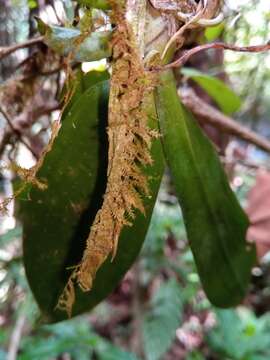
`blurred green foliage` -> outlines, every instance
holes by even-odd
[[[237,111],[241,108],[241,100],[237,94],[227,85],[221,80],[216,77],[201,72],[195,69],[191,68],[182,68],[181,71],[182,74],[196,82],[199,86],[205,90],[210,97],[214,100],[221,110],[223,112],[228,115],[233,113]]]
[[[217,322],[218,325],[207,335],[207,341],[210,347],[217,352],[222,359],[228,358],[235,360],[265,360],[270,358],[270,339],[269,335],[270,327],[270,314],[267,313],[259,318],[256,317],[253,312],[246,308],[242,307],[237,310],[223,310],[225,311],[216,310]]]
[[[168,351],[177,343],[176,332],[180,329],[184,329],[184,325],[189,319],[190,315],[200,318],[204,313],[212,314],[215,320],[209,328],[199,326],[191,331],[200,331],[205,350],[198,348],[185,349],[186,359],[193,360],[207,359],[210,353],[214,359],[249,360],[267,360],[270,355],[269,349],[270,342],[268,334],[270,329],[270,318],[268,314],[257,318],[251,310],[244,307],[234,310],[217,310],[212,307],[202,293],[192,256],[185,240],[185,232],[180,210],[173,195],[168,195],[167,185],[162,188],[154,213],[150,229],[140,258],[135,266],[134,275],[147,296],[139,305],[139,316],[141,320],[142,350],[147,360],[167,359]],[[92,319],[98,319],[105,324],[109,324],[113,315],[110,299],[98,307],[90,314],[53,325],[41,325],[39,318],[39,313],[26,282],[20,256],[7,257],[9,247],[18,248],[22,229],[18,226],[0,238],[2,250],[0,258],[0,274],[4,273],[0,286],[0,306],[3,324],[0,331],[0,359],[6,356],[10,339],[19,320],[22,316],[26,324],[20,342],[18,360],[53,359],[67,353],[71,359],[130,360],[142,359],[142,354],[136,354],[124,349],[129,347],[125,343],[123,347],[98,334]],[[119,334],[130,331],[130,325],[119,325]],[[8,307],[14,309],[11,316],[8,311]],[[137,314],[132,314],[134,322]]]
[[[247,54],[228,51],[224,53],[225,59],[225,69],[235,90],[240,96],[244,103],[239,117],[245,121],[245,124],[249,123],[255,126],[269,110],[269,98],[270,94],[269,81],[270,72],[269,71],[269,52],[265,52],[258,54]],[[269,39],[269,32],[270,28],[269,21],[270,10],[268,2],[262,0],[258,1],[254,0],[248,1],[232,2],[234,12],[230,11],[223,37],[226,42],[244,46],[246,45],[265,44]]]
[[[147,360],[154,360],[158,359],[167,351],[175,337],[175,333],[181,322],[182,300],[181,288],[177,282],[173,279],[168,281],[157,290],[152,299],[150,305],[150,309],[145,313],[144,318],[142,331],[143,331],[144,348],[146,357]]]

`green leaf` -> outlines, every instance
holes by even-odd
[[[221,80],[215,77],[201,72],[195,69],[189,68],[182,68],[181,73],[186,76],[190,78],[200,85],[217,104],[220,108],[225,114],[230,114],[239,110],[241,106],[241,100],[238,95]]]
[[[239,311],[229,310],[216,310],[217,324],[214,329],[210,331],[206,339],[208,344],[213,350],[219,354],[224,354],[229,358],[242,360],[243,359],[247,359],[249,360],[259,358],[259,355],[263,355],[264,359],[268,359],[270,355],[269,346],[270,346],[269,331],[269,315],[267,314],[257,319],[252,312],[245,308],[240,308]]]
[[[28,7],[29,9],[33,9],[37,8],[37,4],[36,0],[29,0],[27,1]]]
[[[135,356],[136,355],[129,352],[123,350],[114,346],[111,345],[110,346],[108,342],[105,350],[104,348],[103,351],[99,352],[97,350],[97,352],[99,356],[99,360],[140,360]]]
[[[20,354],[18,357],[19,360],[43,360],[52,359],[64,353],[69,353],[74,360],[90,359],[94,348],[102,339],[92,332],[87,321],[82,318],[77,320],[58,324],[51,326],[43,326],[36,331],[35,336],[24,337],[22,342]]]
[[[37,176],[47,180],[48,188],[44,191],[33,188],[30,193],[30,201],[21,202],[23,216],[24,234],[24,260],[28,281],[46,321],[56,321],[68,318],[67,314],[55,309],[59,296],[62,292],[70,274],[67,268],[76,265],[81,260],[91,224],[102,203],[105,190],[107,175],[107,158],[108,148],[106,131],[108,98],[108,82],[98,82],[83,93],[66,114],[62,120],[63,125],[51,151],[46,155],[43,165]],[[92,291],[84,293],[78,288],[76,292],[76,300],[73,310],[73,316],[89,310],[109,295],[136,259],[145,238],[164,168],[162,149],[160,140],[156,138],[153,142],[151,151],[154,164],[144,169],[149,178],[150,196],[144,199],[146,215],[138,214],[132,227],[124,227],[119,240],[118,252],[113,262],[109,258],[98,271]],[[153,101],[148,125],[157,129],[157,120]]]
[[[232,353],[236,359],[241,359],[244,354],[243,349],[241,342],[241,323],[236,311],[232,310],[222,310],[216,312],[218,325],[209,333],[207,337],[207,341],[212,349],[224,355],[225,353],[228,357]]]
[[[72,338],[67,337],[57,338],[53,337],[48,339],[41,339],[33,342],[33,344],[29,344],[25,349],[25,350],[18,358],[18,360],[45,360],[55,358],[63,353],[72,352],[76,349],[80,349],[81,355],[83,351],[88,353],[88,360],[90,357],[90,352],[91,338],[87,339],[82,338],[80,335],[76,337]],[[81,358],[76,358],[79,360]]]
[[[151,302],[151,310],[146,315],[143,324],[143,337],[145,354],[147,360],[158,360],[169,348],[175,337],[176,331],[179,326],[182,310],[181,289],[175,280],[170,280],[159,288]]]
[[[195,351],[196,352],[189,353],[187,356],[186,360],[205,360],[205,359],[204,355],[199,352]]]
[[[159,79],[160,84],[157,88],[156,95],[156,102],[162,136],[164,152],[173,177],[174,183],[182,211],[189,241],[201,281],[206,294],[211,302],[218,307],[228,307],[237,305],[245,295],[249,283],[251,269],[254,264],[256,256],[255,246],[246,242],[245,238],[248,225],[248,220],[231,189],[221,164],[214,148],[191,115],[182,106],[177,91],[172,71],[162,72]]]
[[[17,360],[45,360],[52,359],[61,355],[61,354],[68,353],[73,360],[86,360],[94,358],[93,351],[99,360],[139,360],[134,354],[123,350],[119,347],[113,345],[92,331],[89,325],[89,321],[83,317],[78,319],[74,319],[67,322],[41,327],[36,331],[35,336],[23,337],[20,354]]]
[[[109,1],[105,0],[77,0],[77,1],[79,4],[88,6],[94,8],[104,10],[109,10],[111,7],[109,3]]]
[[[105,31],[93,32],[86,36],[77,28],[70,28],[55,26],[49,26],[40,19],[37,19],[39,32],[44,36],[44,42],[58,54],[66,56],[71,53],[73,55],[72,59],[78,62],[96,61],[111,56],[111,49],[110,45],[111,33],[110,31]]]
[[[205,35],[207,42],[212,42],[218,38],[219,38],[223,31],[225,26],[225,23],[223,22],[217,25],[212,27],[208,27],[205,31]]]
[[[67,266],[73,265],[80,260],[80,254],[83,250],[84,244],[83,240],[87,235],[91,223],[102,202],[102,197],[106,184],[106,143],[105,128],[107,120],[107,106],[108,86],[107,82],[99,82],[83,93],[80,99],[75,102],[72,108],[62,119],[62,126],[53,146],[53,150],[47,154],[42,167],[37,176],[46,180],[49,186],[44,192],[32,187],[30,194],[30,201],[21,201],[24,237],[24,261],[27,277],[32,291],[42,311],[49,316],[54,312],[58,297],[68,276]],[[98,144],[104,142],[104,148]],[[103,161],[104,167],[98,164]],[[108,76],[104,74],[105,80]]]
[[[74,80],[71,84],[65,84],[61,95],[62,100],[67,91],[71,91],[72,95],[71,99],[66,106],[63,112],[62,118],[64,119],[68,114],[72,107],[86,90],[100,81],[109,79],[111,77],[107,71],[98,71],[94,70],[87,73],[83,73],[83,72],[80,68],[76,73]]]

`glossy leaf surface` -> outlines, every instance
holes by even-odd
[[[63,120],[63,125],[51,151],[47,154],[43,165],[38,174],[39,178],[47,179],[48,189],[44,191],[33,188],[30,194],[30,200],[22,203],[24,227],[24,262],[29,283],[46,321],[53,322],[66,319],[67,314],[54,308],[71,272],[67,268],[76,265],[81,259],[91,224],[102,203],[106,183],[107,161],[107,140],[106,131],[108,96],[108,82],[100,82],[85,91],[66,114]],[[133,226],[124,228],[121,235],[117,254],[113,262],[109,258],[99,270],[92,291],[84,294],[80,289],[76,289],[76,300],[72,315],[76,315],[89,310],[109,295],[135,260],[143,243],[148,227],[164,168],[162,148],[159,140],[154,140],[152,148],[152,156],[155,161],[154,165],[144,170],[150,177],[151,198],[145,198],[146,216],[138,214]],[[152,108],[151,126],[156,127],[157,121],[154,108]]]
[[[249,282],[251,269],[255,261],[255,249],[253,245],[246,243],[245,238],[248,225],[248,220],[230,187],[219,159],[212,145],[191,115],[181,105],[172,72],[168,71],[160,74],[160,83],[156,92],[156,102],[162,135],[164,151],[173,177],[176,190],[183,213],[188,237],[202,283],[209,300],[215,305],[221,307],[227,307],[234,306],[240,302],[245,294]]]

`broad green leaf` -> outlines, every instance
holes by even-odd
[[[159,360],[169,348],[175,337],[177,328],[179,327],[180,320],[182,313],[181,288],[175,280],[171,280],[161,286],[154,296],[151,303],[151,308],[146,315],[143,324],[143,333],[144,349],[147,360]]]
[[[225,24],[223,21],[222,23],[212,27],[208,27],[205,31],[205,35],[207,42],[211,42],[219,38],[223,31],[225,26]]]
[[[245,238],[248,225],[248,220],[231,189],[221,164],[214,148],[191,115],[182,106],[177,91],[172,71],[162,72],[159,79],[160,83],[156,91],[156,102],[162,136],[164,152],[173,177],[174,183],[182,211],[189,241],[203,287],[210,301],[218,307],[228,307],[237,305],[245,295],[250,279],[250,273],[256,257],[255,246],[246,242]]]
[[[111,7],[108,0],[76,0],[79,4],[88,6],[94,8],[104,10],[109,10]]]
[[[102,203],[106,184],[108,146],[107,142],[106,129],[108,98],[108,82],[99,82],[86,90],[75,103],[62,120],[63,124],[55,141],[53,148],[46,156],[42,167],[36,176],[47,180],[48,188],[44,191],[33,188],[30,193],[30,201],[21,202],[22,207],[24,230],[24,260],[28,281],[46,321],[56,321],[68,318],[67,314],[55,309],[59,296],[62,292],[71,272],[68,268],[77,264],[81,260],[86,240],[93,220]],[[149,184],[151,196],[144,199],[146,215],[138,214],[133,226],[124,228],[120,237],[118,251],[113,263],[109,258],[98,271],[92,291],[84,294],[79,288],[76,292],[76,300],[73,310],[73,316],[89,310],[109,295],[136,259],[145,238],[164,168],[162,149],[160,141],[156,138],[153,142],[151,152],[155,164],[144,169],[149,178]],[[157,123],[155,110],[153,101],[148,124],[156,129]]]
[[[62,118],[64,119],[72,107],[85,91],[92,86],[99,82],[103,80],[108,80],[110,77],[109,73],[105,71],[96,71],[94,70],[84,74],[80,68],[76,73],[73,81],[69,84],[65,84],[61,96],[60,96],[62,100],[67,91],[71,91],[72,96],[66,106],[63,112]]]
[[[201,72],[195,69],[189,68],[182,68],[181,73],[186,76],[190,78],[200,85],[217,104],[220,108],[225,114],[230,114],[239,110],[241,106],[241,100],[238,95],[221,80],[215,77]]]
[[[44,35],[44,41],[48,46],[61,55],[65,55],[72,54],[72,59],[79,62],[97,61],[98,60],[109,57],[111,54],[111,49],[110,45],[111,33],[110,31],[105,31],[93,32],[86,36],[77,28],[70,28],[55,26],[49,26],[39,19],[38,20],[38,28],[41,34]]]
[[[48,184],[47,190],[43,192],[34,187],[30,193],[30,201],[21,201],[24,236],[24,263],[29,284],[42,311],[49,316],[51,311],[54,315],[54,312],[58,297],[69,273],[66,269],[68,265],[73,265],[80,260],[80,254],[84,246],[83,241],[88,231],[95,214],[102,202],[102,195],[105,189],[106,163],[106,144],[105,129],[107,118],[107,102],[108,86],[107,82],[99,82],[84,93],[62,120],[62,126],[54,144],[53,150],[47,154],[42,167],[37,176],[46,180]],[[88,218],[81,225],[83,215]],[[99,146],[99,142],[104,142],[104,148]],[[104,167],[98,165],[104,160]],[[101,179],[97,183],[97,176]]]

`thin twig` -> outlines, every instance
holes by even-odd
[[[220,42],[215,42],[217,43],[213,43],[202,45],[197,46],[189,50],[185,51],[183,55],[178,59],[173,62],[161,67],[153,69],[156,70],[163,70],[171,68],[180,67],[184,65],[192,56],[202,51],[204,51],[210,49],[218,49],[229,50],[239,52],[248,52],[252,53],[265,52],[270,50],[270,42],[267,43],[262,45],[248,46],[238,46],[224,43]]]
[[[21,75],[15,78],[17,79],[14,79],[18,82],[27,81],[37,77],[43,77],[50,76],[55,74],[59,74],[63,69],[64,68],[60,66],[60,67],[46,71],[40,72],[36,72],[29,75],[23,76],[25,75]]]
[[[20,346],[20,342],[23,330],[26,320],[26,318],[24,314],[22,314],[17,320],[15,324],[14,329],[12,332],[10,339],[9,347],[7,356],[7,360],[16,360],[17,358],[17,354]]]
[[[17,135],[21,134],[20,133],[20,131],[13,125],[12,120],[5,110],[3,109],[1,105],[0,106],[0,112],[4,117],[7,123],[13,132]]]
[[[64,70],[64,65],[62,65],[53,69],[48,70],[34,73],[29,75],[20,75],[17,77],[12,79],[17,81],[18,82],[27,81],[37,77],[44,77],[53,75],[58,74],[63,70]],[[73,64],[72,63],[71,69],[73,70],[79,67],[80,65],[81,64],[77,62]]]
[[[55,111],[61,110],[61,104],[57,102],[54,103],[50,106],[45,107],[40,109],[38,113],[35,115],[38,116],[46,115],[50,114]]]
[[[252,170],[260,170],[264,169],[268,171],[270,170],[270,166],[268,164],[264,163],[259,163],[244,159],[234,158],[228,158],[224,156],[221,155],[219,156],[222,162],[227,165],[234,165],[236,164],[241,165]]]
[[[33,38],[21,43],[5,47],[0,47],[0,60],[1,60],[5,57],[18,50],[23,48],[27,48],[37,44],[41,42],[43,42],[44,36],[38,36],[40,37]]]
[[[236,122],[231,118],[227,116],[202,100],[196,95],[194,91],[190,89],[186,89],[181,91],[181,99],[184,105],[193,113],[199,118],[224,132],[235,136],[250,143],[255,145],[265,151],[270,153],[270,142],[266,139]]]
[[[0,112],[5,118],[7,123],[11,129],[14,134],[18,137],[21,143],[25,145],[27,149],[31,152],[36,159],[38,158],[38,154],[36,154],[36,153],[27,142],[23,139],[21,131],[13,125],[12,120],[5,110],[0,106]]]

